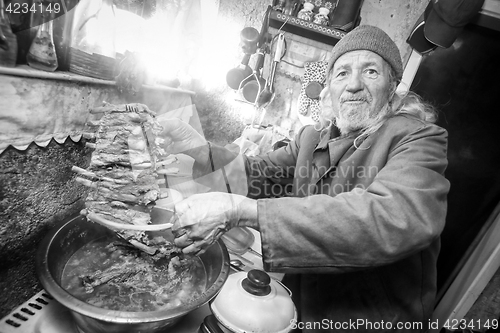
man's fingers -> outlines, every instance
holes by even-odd
[[[187,233],[184,233],[184,234],[174,239],[174,244],[179,247],[182,248],[184,248],[192,244],[193,244],[193,240],[190,238],[189,237]]]
[[[171,229],[173,233],[176,237],[178,237],[185,234],[187,232],[185,226],[183,226],[177,214],[173,214],[175,215],[170,219],[169,223],[173,224]]]
[[[174,231],[174,232],[181,227],[179,224],[179,216],[175,211],[174,213],[170,219],[169,222],[170,223],[174,226],[172,226],[172,231]]]
[[[189,216],[189,211],[190,205],[185,199],[174,205],[176,206],[174,208],[175,213],[172,217],[170,223],[174,224],[171,230],[179,235],[186,232],[181,230],[193,224],[190,221],[194,220],[194,218]],[[188,212],[188,216],[184,216],[185,212]]]
[[[182,249],[183,254],[199,255],[203,254],[206,250],[206,243],[205,245],[203,241],[197,241],[199,242],[194,242],[194,243]]]
[[[173,144],[174,142],[171,137],[167,135],[168,136],[166,136],[163,138],[164,142],[163,141],[164,146],[169,146]]]
[[[177,238],[182,236],[186,234],[187,232],[188,231],[184,228],[180,228],[174,229],[172,226],[172,231],[175,237]]]
[[[174,117],[168,117],[168,115],[164,114],[157,117],[158,121],[165,131],[172,131],[177,129],[181,126],[183,122],[179,119]]]

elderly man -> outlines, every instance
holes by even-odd
[[[237,156],[224,148],[210,145],[187,125],[179,121],[164,122],[165,132],[172,140],[172,149],[185,152],[195,159],[194,171],[199,177],[218,169],[223,170],[227,186],[246,184],[246,191],[211,192],[192,196],[176,205],[177,219],[174,224],[175,242],[187,253],[201,253],[224,232],[235,226],[246,226],[261,231],[264,268],[269,271],[286,273],[284,282],[292,289],[300,320],[295,326],[306,331],[322,330],[341,331],[384,331],[419,332],[428,330],[436,291],[436,262],[440,245],[439,238],[445,223],[449,183],[443,175],[446,167],[447,131],[433,124],[435,112],[416,95],[409,92],[402,96],[396,92],[403,70],[400,54],[396,45],[384,31],[372,26],[358,26],[334,46],[325,89],[321,92],[322,120],[317,126],[304,126],[290,144],[264,156],[254,157]]]

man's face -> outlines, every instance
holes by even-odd
[[[358,50],[346,53],[337,59],[329,75],[327,84],[321,95],[322,105],[322,112],[321,116],[325,119],[332,120],[336,119],[336,123],[343,134],[364,128],[372,123],[378,114],[387,103],[395,85],[390,82],[390,67],[386,61],[377,54],[366,50]]]

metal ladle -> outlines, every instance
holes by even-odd
[[[277,43],[276,47],[273,61],[269,78],[266,83],[264,88],[257,97],[255,104],[256,108],[264,108],[271,103],[274,98],[275,94],[274,89],[274,83],[276,68],[281,59],[283,51],[284,45],[284,33],[280,33],[277,38]]]

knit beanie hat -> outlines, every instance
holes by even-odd
[[[394,42],[384,31],[377,27],[366,25],[361,25],[352,30],[336,43],[332,50],[332,56],[330,62],[330,70],[339,57],[348,52],[358,50],[366,50],[371,51],[377,54],[387,61],[394,70],[396,74],[396,79],[401,80],[403,72],[403,66],[399,50],[397,46]]]

